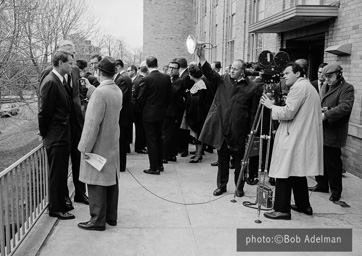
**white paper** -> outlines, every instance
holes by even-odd
[[[86,163],[87,162],[100,172],[107,161],[107,159],[97,154],[91,153],[85,153],[86,156],[89,156],[89,159],[85,159]]]

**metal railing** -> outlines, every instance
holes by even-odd
[[[41,144],[16,162],[0,173],[0,205],[1,209],[0,214],[0,245],[0,256],[12,255],[17,248],[35,224],[47,207],[48,203],[48,166],[45,148]]]

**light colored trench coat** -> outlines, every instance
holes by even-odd
[[[322,127],[321,102],[317,92],[307,79],[303,78],[299,78],[291,87],[287,97],[285,106],[272,106],[272,119],[281,121],[276,134],[273,150],[269,176],[276,178],[287,178],[291,176],[299,176],[297,177],[323,175],[323,136]]]
[[[81,158],[80,173],[79,177],[80,181],[88,184],[106,186],[115,185],[117,180],[119,177],[120,161],[119,154],[119,137],[120,133],[119,126],[119,116],[122,106],[122,92],[112,80],[106,80],[101,83],[93,93],[89,102],[86,113],[84,126],[81,138],[78,147],[79,151],[83,153],[94,153],[104,157],[108,160],[100,172],[86,162],[83,156]]]

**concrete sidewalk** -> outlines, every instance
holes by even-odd
[[[148,155],[130,153],[128,157],[128,166],[129,172],[121,173],[118,223],[116,227],[106,226],[106,231],[102,232],[81,230],[77,227],[77,223],[89,220],[89,209],[86,205],[74,203],[75,208],[72,212],[77,218],[73,220],[61,221],[44,214],[14,255],[68,255],[90,255],[181,256],[281,255],[326,255],[326,252],[236,252],[236,229],[251,228],[259,229],[264,228],[270,229],[285,228],[291,229],[300,228],[353,228],[353,252],[328,252],[329,255],[362,255],[362,180],[346,173],[343,180],[344,188],[341,200],[349,204],[351,208],[344,208],[329,201],[329,194],[323,193],[312,193],[310,199],[314,212],[313,216],[292,212],[292,221],[265,219],[262,211],[260,216],[261,224],[256,224],[257,210],[243,206],[244,201],[255,202],[256,186],[245,185],[245,197],[237,199],[237,203],[232,203],[234,189],[233,180],[233,170],[230,174],[228,194],[216,198],[211,194],[216,187],[216,179],[217,167],[211,167],[210,163],[217,159],[216,153],[212,154],[206,153],[202,163],[192,164],[188,163],[190,157],[184,158],[178,157],[178,162],[165,164],[165,172],[158,176],[144,174],[142,170],[148,168]],[[309,185],[315,185],[315,180],[308,179]]]

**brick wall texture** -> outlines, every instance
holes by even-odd
[[[144,0],[143,39],[143,50],[146,56],[155,56],[158,60],[159,67],[166,65],[174,58],[179,57],[184,57],[189,60],[191,60],[191,55],[187,52],[186,45],[186,39],[189,34],[195,34],[194,14],[194,9],[193,0]]]

